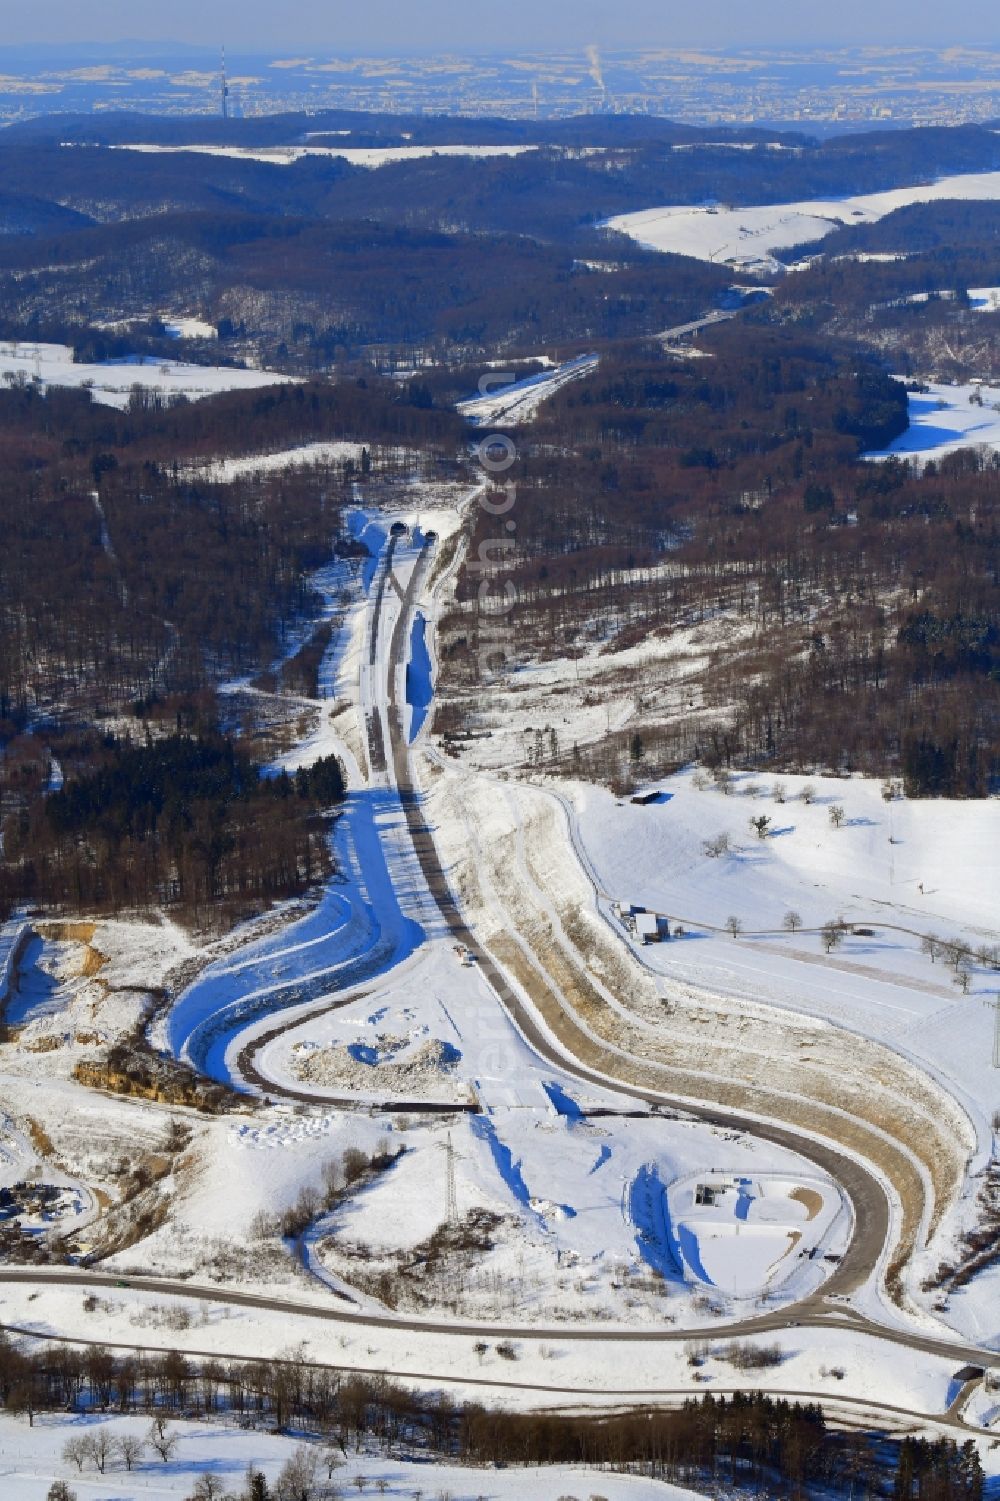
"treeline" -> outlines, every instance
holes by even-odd
[[[221,330],[220,357],[259,352],[302,369],[362,357],[386,346],[416,358],[449,356],[457,346],[476,355],[649,334],[698,314],[724,296],[733,273],[707,263],[651,254],[600,227],[614,214],[659,203],[777,202],[882,189],[944,173],[993,169],[1000,165],[1000,139],[985,128],[884,132],[817,143],[799,135],[780,138],[774,151],[760,132],[743,132],[743,151],[664,122],[649,120],[625,131],[591,125],[607,143],[594,151],[575,126],[573,143],[554,144],[551,126],[538,126],[534,149],[518,156],[470,159],[438,156],[365,171],[335,158],[307,158],[279,170],[266,163],[203,155],[137,154],[7,132],[0,155],[0,194],[28,195],[80,216],[46,237],[10,236],[0,247],[0,320],[24,332],[58,321],[89,342],[96,338],[81,325],[156,318],[169,309],[197,304]],[[368,121],[373,139],[398,144],[397,134]],[[469,125],[437,121],[436,134],[464,134]]]
[[[950,258],[960,262],[971,256],[994,256],[1000,246],[1000,202],[985,200],[941,200],[903,206],[872,222],[841,226],[823,240],[823,255],[833,258],[843,255],[884,254],[912,256],[932,251],[942,262]]]
[[[778,284],[770,308],[771,315],[816,333],[845,337],[890,359],[900,375],[915,374],[966,383],[971,369],[987,382],[997,377],[1000,367],[993,330],[996,319],[969,304],[969,289],[1000,286],[1000,243],[951,246],[880,262],[827,256]]]
[[[850,346],[793,329],[728,325],[714,331],[711,339],[712,363],[675,361],[629,349],[605,358],[592,378],[566,387],[543,410],[544,423],[571,429],[578,446],[598,443],[613,450],[644,446],[674,448],[681,469],[739,469],[741,460],[768,457],[767,467],[756,466],[756,479],[799,478],[807,471],[831,467],[868,449],[887,445],[908,427],[906,392],[873,361],[860,358]]]
[[[983,796],[1000,774],[1000,621],[997,458],[966,450],[920,472],[903,462],[859,464],[858,452],[904,429],[905,390],[849,347],[795,330],[743,325],[712,332],[713,359],[681,364],[649,351],[606,356],[596,374],[554,396],[519,443],[519,461],[504,478],[516,483],[516,538],[497,538],[497,523],[481,513],[454,614],[442,624],[443,694],[454,706],[439,712],[439,728],[473,727],[488,709],[489,664],[477,651],[483,574],[498,594],[513,588],[513,606],[506,615],[518,659],[629,647],[682,627],[731,621],[732,636],[707,653],[693,693],[666,718],[641,706],[658,698],[658,668],[634,669],[636,712],[629,732],[588,748],[563,744],[547,763],[618,785],[693,759],[782,769],[903,775],[911,795]],[[629,744],[637,731],[645,751],[636,765]]]
[[[289,1361],[191,1361],[179,1352],[116,1354],[106,1348],[44,1344],[27,1353],[0,1333],[0,1399],[8,1411],[33,1419],[38,1412],[89,1410],[153,1413],[162,1428],[170,1414],[210,1418],[227,1412],[246,1422],[309,1433],[327,1444],[332,1475],[352,1450],[373,1443],[385,1452],[414,1452],[479,1465],[576,1465],[622,1470],[713,1491],[723,1485],[757,1494],[763,1484],[771,1495],[801,1496],[812,1486],[848,1486],[855,1497],[891,1496],[922,1501],[982,1501],[984,1476],[974,1441],[904,1439],[899,1445],[877,1434],[832,1432],[820,1406],[752,1393],[687,1400],[679,1411],[599,1416],[548,1413],[520,1414],[454,1403],[445,1395],[422,1396],[387,1379]]]
[[[197,917],[220,903],[235,911],[301,893],[332,869],[325,815],[343,798],[343,772],[333,756],[295,773],[267,777],[234,742],[218,735],[175,734],[138,746],[109,737],[101,744],[80,746],[86,770],[6,824],[0,888],[10,898],[48,906],[118,911],[124,908],[163,906]]]
[[[356,439],[372,446],[374,458],[387,463],[398,444],[410,444],[449,453],[460,438],[463,424],[453,412],[433,409],[413,386],[367,376],[353,379],[277,384],[252,392],[224,392],[207,399],[164,398],[155,391],[137,386],[125,409],[93,403],[88,392],[55,386],[42,393],[29,382],[0,389],[0,454],[10,467],[38,468],[91,459],[108,451],[120,463],[123,451],[133,463],[155,463],[164,467],[199,458],[236,457],[292,447],[314,440]],[[69,338],[72,329],[51,323],[42,331],[45,338]]]
[[[936,252],[879,262],[823,258],[804,270],[786,278],[775,289],[773,307],[793,317],[797,323],[820,327],[865,317],[878,327],[888,325],[887,313],[913,318],[968,312],[968,288],[1000,285],[1000,242],[994,250]]]
[[[214,689],[221,680],[268,670],[320,610],[309,580],[314,570],[358,548],[341,530],[341,506],[362,488],[371,502],[415,471],[449,480],[455,476],[459,418],[413,401],[407,387],[365,378],[338,384],[288,385],[171,406],[143,394],[123,410],[93,405],[85,391],[0,390],[0,688],[0,822],[5,832],[0,901],[110,911],[165,903],[183,920],[218,921],[303,891],[330,872],[329,840],[322,814],[341,794],[336,764],[264,782],[242,752],[218,738]],[[280,472],[213,477],[210,460],[343,437],[358,441],[358,458]],[[285,686],[314,690],[327,637],[320,631],[288,664]],[[133,715],[139,746],[105,741],[85,727],[121,715]],[[162,805],[146,797],[170,791]]]
[[[280,654],[288,628],[315,610],[308,573],[331,560],[339,542],[341,506],[359,480],[371,488],[421,465],[452,478],[459,419],[412,403],[407,392],[387,383],[350,382],[331,386],[282,386],[166,408],[145,396],[124,411],[92,405],[87,393],[53,389],[43,396],[33,389],[0,391],[0,694],[0,740],[31,714],[120,708],[155,693],[194,693],[228,675],[261,671]],[[368,466],[347,463],[216,482],[198,460],[277,449],[346,435],[367,443]],[[399,448],[413,443],[423,457]]]

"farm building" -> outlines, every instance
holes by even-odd
[[[647,912],[636,912],[635,917],[635,928],[636,936],[643,944],[659,942],[661,938],[660,918],[655,914]]]

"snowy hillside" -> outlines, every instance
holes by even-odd
[[[652,249],[767,271],[777,269],[773,252],[822,238],[840,226],[874,222],[897,209],[910,204],[947,200],[994,200],[1000,197],[1000,172],[953,175],[933,182],[852,197],[734,208],[723,206],[673,206],[652,208],[613,217],[607,225]]]
[[[101,1476],[91,1464],[82,1472],[62,1458],[63,1445],[71,1438],[104,1431],[114,1440],[125,1436],[144,1443],[150,1422],[139,1417],[38,1417],[33,1428],[0,1414],[0,1472],[4,1501],[39,1501],[52,1481],[61,1477],[86,1501],[144,1501],[153,1496],[175,1501],[190,1497],[200,1477],[208,1473],[228,1492],[244,1484],[248,1465],[263,1473],[272,1486],[302,1442],[297,1437],[243,1430],[235,1424],[178,1422],[169,1427],[177,1442],[173,1456],[164,1462],[147,1445],[135,1469],[128,1474],[117,1460]],[[477,1470],[457,1465],[390,1458],[363,1452],[344,1460],[335,1478],[342,1494],[347,1483],[356,1495],[368,1490],[401,1501],[419,1494],[455,1497],[454,1501],[488,1495],[491,1501],[522,1501],[530,1485],[533,1501],[554,1501],[569,1494],[600,1494],[608,1501],[696,1501],[696,1494],[664,1483],[572,1467],[551,1467],[542,1472]],[[313,1445],[318,1461],[325,1451],[320,1444]]]
[[[1000,448],[1000,390],[979,383],[962,385],[930,384],[925,391],[913,392],[908,396],[910,427],[885,450],[864,455],[874,461],[892,456],[922,460],[937,458],[964,448],[981,446],[995,450]]]
[[[289,377],[271,372],[136,357],[96,364],[74,362],[72,349],[68,346],[40,343],[0,343],[0,382],[37,384],[42,391],[49,386],[89,389],[95,403],[125,408],[135,387],[158,392],[165,396],[184,396],[192,400],[231,390],[250,390],[289,382]]]

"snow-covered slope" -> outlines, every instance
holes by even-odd
[[[230,390],[250,390],[289,382],[291,378],[274,372],[202,365],[137,357],[97,364],[74,363],[72,349],[67,346],[41,343],[0,343],[0,381],[35,383],[43,390],[48,386],[89,387],[94,402],[125,408],[134,387],[156,391],[165,396],[184,396],[193,400]]]
[[[115,1460],[104,1475],[89,1464],[82,1473],[61,1458],[66,1439],[102,1429],[116,1438],[125,1435],[144,1441],[149,1428],[148,1418],[87,1415],[39,1415],[32,1427],[0,1414],[0,1484],[5,1501],[39,1501],[55,1478],[63,1478],[78,1495],[98,1501],[144,1501],[151,1496],[176,1501],[190,1497],[200,1476],[209,1472],[229,1494],[241,1489],[250,1465],[264,1473],[271,1486],[302,1440],[295,1436],[251,1430],[224,1423],[173,1422],[169,1429],[178,1441],[175,1455],[165,1464],[148,1447],[134,1472],[125,1472]],[[492,1501],[523,1501],[529,1494],[545,1501],[572,1494],[600,1495],[608,1501],[698,1501],[696,1494],[662,1482],[565,1466],[483,1472],[458,1465],[394,1459],[363,1452],[353,1453],[336,1476],[337,1494],[343,1495],[349,1482],[351,1493],[369,1492],[409,1501],[416,1495],[474,1497],[487,1490]],[[325,1451],[316,1444],[317,1457]]]
[[[993,449],[1000,448],[1000,390],[980,384],[968,385],[931,384],[926,391],[911,393],[909,397],[909,428],[886,449],[866,455],[868,459],[882,459],[893,456],[925,460],[969,447],[984,446]]]
[[[197,145],[173,146],[138,143],[114,146],[109,149],[133,151],[146,154],[181,153],[215,156],[280,166],[289,166],[305,158],[341,158],[356,167],[374,169],[392,163],[408,162],[438,156],[477,158],[500,157],[514,157],[539,148],[532,145],[473,145],[447,144],[432,146],[405,145],[388,148],[289,146],[251,148],[236,146]]]
[[[608,221],[609,227],[627,235],[649,248],[686,255],[704,260],[774,269],[774,251],[825,237],[840,226],[875,222],[905,205],[943,200],[994,200],[1000,197],[1000,172],[953,175],[936,181],[853,197],[809,200],[782,204],[730,208],[722,206],[662,206],[616,216]]]

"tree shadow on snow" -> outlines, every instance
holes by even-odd
[[[515,1159],[510,1149],[498,1136],[490,1118],[483,1116],[473,1116],[470,1123],[473,1133],[488,1145],[495,1165],[500,1175],[517,1202],[526,1208],[530,1208],[530,1194],[522,1175],[520,1161]]]
[[[648,1164],[640,1169],[628,1191],[628,1214],[635,1228],[637,1246],[643,1261],[667,1280],[684,1283],[680,1247],[675,1238],[669,1216],[666,1189],[655,1166]]]

